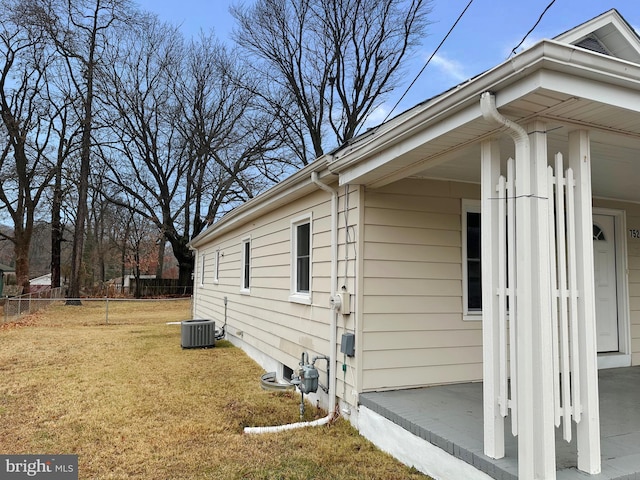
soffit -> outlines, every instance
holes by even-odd
[[[567,159],[568,153],[568,135],[573,130],[583,128],[589,131],[591,141],[592,183],[593,196],[639,202],[640,201],[640,113],[596,102],[583,100],[573,97],[568,97],[554,105],[549,105],[548,99],[555,96],[542,91],[500,109],[501,113],[526,127],[528,118],[536,118],[542,120],[546,126],[547,136],[547,152],[549,164],[553,164],[555,154],[559,152]],[[413,173],[411,177],[480,183],[480,142],[475,142],[460,149],[446,161]],[[514,156],[514,143],[508,135],[499,131],[493,131],[499,140],[503,161]]]
[[[568,93],[539,89],[498,107],[502,114],[525,127],[535,119],[542,119],[547,125],[549,145],[561,152],[569,131],[581,128],[589,130],[593,139],[598,145],[593,148],[600,158],[622,159],[629,156],[628,149],[639,149],[635,157],[640,157],[640,114],[638,110],[625,109],[600,102],[574,96]],[[475,107],[469,107],[467,111],[459,114],[460,118],[469,117],[468,121],[452,130],[447,130],[445,124],[441,125],[441,132],[431,131],[432,138],[422,141],[417,133],[412,149],[396,147],[398,153],[395,157],[393,151],[389,154],[393,159],[372,170],[364,171],[358,178],[358,183],[377,188],[409,176],[440,178],[471,182],[479,181],[479,153],[482,140],[495,136],[504,137],[502,150],[512,156],[513,143],[508,136],[482,118]]]

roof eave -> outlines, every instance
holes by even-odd
[[[611,83],[622,84],[632,82],[637,86],[640,81],[640,65],[551,40],[543,40],[536,45],[488,71],[450,90],[378,127],[378,134],[365,136],[361,141],[356,141],[334,152],[333,161],[329,163],[329,170],[333,173],[338,174],[375,155],[389,148],[431,124],[439,122],[468,105],[479,102],[479,96],[486,91],[497,91],[522,77],[544,68],[573,73],[588,77],[606,78]]]

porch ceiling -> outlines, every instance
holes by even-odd
[[[524,126],[534,119],[541,119],[547,123],[549,161],[552,162],[555,154],[560,151],[566,158],[568,154],[568,133],[576,129],[589,129],[591,137],[592,179],[594,196],[640,202],[640,112],[545,89],[539,89],[499,107],[502,114]],[[476,183],[480,183],[480,142],[495,135],[499,137],[504,159],[514,155],[514,144],[510,137],[494,127],[479,116],[479,106],[472,106],[456,115],[470,118],[467,122],[452,130],[447,130],[445,125],[441,126],[442,132],[434,138],[421,143],[415,139],[416,146],[401,153],[391,160],[361,176],[359,182],[373,188],[379,187],[406,177],[440,179]]]
[[[559,152],[568,157],[568,133],[579,128],[589,129],[591,138],[592,186],[594,196],[640,202],[640,114],[633,111],[567,96],[559,96],[542,91],[527,96],[500,109],[501,113],[523,125],[533,118],[539,118],[547,122],[549,163],[553,162],[555,154]],[[476,136],[476,141],[471,141],[441,162],[427,162],[426,168],[416,172],[411,176],[421,178],[431,178],[476,183],[480,183],[480,140],[500,132],[494,130],[487,134]],[[504,159],[514,155],[514,144],[509,136],[502,134],[499,138]],[[479,119],[460,129],[470,135],[479,131],[472,123],[485,123]],[[428,148],[421,149],[422,154],[435,156]],[[456,132],[455,139],[466,133]]]

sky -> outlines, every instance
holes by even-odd
[[[552,0],[473,0],[472,4],[397,108],[393,112],[393,116],[466,80],[503,62],[537,21]],[[234,19],[229,13],[229,7],[239,1],[221,0],[138,0],[138,4],[142,9],[156,13],[163,20],[180,25],[185,36],[197,35],[200,30],[213,31],[220,40],[231,42],[231,33],[234,27]],[[640,33],[640,0],[555,0],[533,32],[528,36],[523,46],[532,45],[541,39],[554,37],[614,7]],[[387,100],[369,120],[374,124],[382,121],[406,90],[467,5],[470,0],[432,0],[427,33],[421,44],[407,60],[401,86],[389,96]],[[253,0],[242,0],[247,4]]]

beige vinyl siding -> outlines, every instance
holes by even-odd
[[[213,263],[209,263],[209,256],[213,260],[215,250],[221,249],[218,284],[207,281],[204,287],[197,289],[194,305],[194,318],[215,318],[217,327],[222,325],[224,308],[223,298],[227,296],[228,334],[257,349],[276,361],[293,369],[297,368],[302,351],[310,355],[330,355],[329,338],[331,275],[331,196],[323,191],[317,191],[263,215],[258,219],[219,236],[200,248],[198,254],[206,253],[205,267],[212,270],[205,276],[213,278]],[[292,220],[310,214],[312,219],[311,238],[311,305],[290,301],[291,289],[291,236]],[[249,294],[240,293],[242,239],[251,237],[251,285]],[[344,390],[350,397],[356,386],[354,364],[349,360],[347,376],[348,388],[344,388],[341,374],[338,379],[337,393],[339,397]],[[340,188],[340,258],[345,258],[344,207],[344,188]],[[357,212],[358,190],[351,192],[350,209]],[[326,362],[318,362],[321,373],[320,382],[326,386]],[[353,289],[353,265],[351,264],[346,285]],[[342,373],[342,357],[339,364],[332,368]],[[339,272],[344,276],[344,261],[339,263]],[[338,341],[346,323],[341,320]],[[358,221],[355,212],[348,220]],[[355,405],[354,396],[348,400]],[[350,227],[355,231],[355,224]]]
[[[462,321],[461,198],[479,198],[479,186],[432,180],[406,179],[376,190],[366,190],[364,197],[364,236],[362,284],[363,299],[362,358],[362,391],[407,388],[435,384],[481,380],[482,375],[482,335],[480,322]]]

